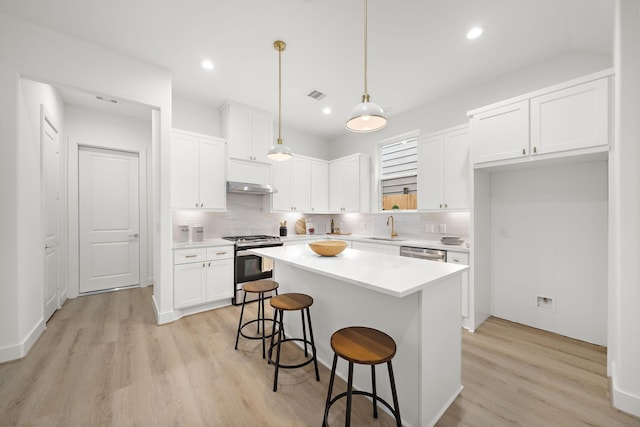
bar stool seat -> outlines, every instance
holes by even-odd
[[[340,329],[331,335],[331,346],[334,352],[333,362],[323,422],[323,427],[328,426],[327,418],[332,405],[341,398],[347,397],[347,402],[345,422],[345,426],[350,426],[351,404],[353,394],[368,396],[372,398],[374,419],[378,417],[377,408],[378,401],[387,407],[395,417],[397,426],[401,427],[401,421],[396,388],[391,361],[396,353],[396,344],[392,337],[379,330],[366,327],[357,326]],[[386,363],[388,368],[393,401],[393,407],[383,399],[377,396],[376,388],[375,365]],[[371,365],[372,385],[372,392],[353,390],[353,364]],[[349,365],[347,387],[347,391],[331,398],[338,356],[348,361]]]
[[[262,339],[262,348],[263,358],[266,358],[266,338],[270,338],[271,334],[265,334],[265,322],[274,322],[274,319],[265,319],[264,293],[274,291],[277,295],[279,284],[273,280],[258,280],[256,281],[248,282],[243,285],[243,289],[244,293],[240,318],[238,326],[235,345],[237,351],[239,339],[241,335],[245,338],[254,340],[257,339]],[[258,311],[257,318],[243,323],[243,318],[247,295],[251,293],[258,294]],[[243,331],[245,327],[253,323],[257,323],[257,335],[262,331],[261,336],[246,335]]]
[[[315,369],[316,380],[319,381],[319,373],[316,355],[316,349],[314,339],[309,308],[313,303],[313,298],[305,294],[295,293],[286,293],[274,297],[270,300],[270,304],[274,310],[274,315],[273,330],[271,334],[271,343],[269,349],[269,363],[275,365],[273,392],[277,391],[277,387],[278,373],[280,368],[287,369],[292,369],[301,367],[313,362]],[[298,341],[304,343],[304,353],[306,360],[298,364],[280,364],[281,347],[283,343],[289,341]],[[301,315],[303,334],[303,338],[294,338],[296,337],[285,338],[283,320],[284,311],[300,311]],[[309,338],[307,340],[305,320],[305,311],[306,313],[306,322],[309,328]],[[272,360],[272,353],[275,346],[276,350],[276,360]],[[312,355],[309,359],[308,350],[308,345],[311,345]],[[273,342],[277,333],[278,341]],[[275,330],[278,323],[278,331]]]

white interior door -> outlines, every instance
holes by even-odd
[[[44,113],[41,121],[42,176],[43,206],[44,250],[44,317],[45,323],[60,306],[59,295],[60,291],[59,248],[59,173],[58,164],[59,149],[58,133]]]
[[[79,154],[79,247],[80,293],[85,293],[136,285],[140,283],[139,265],[140,261],[139,240],[139,163],[138,154],[112,150],[80,147]]]

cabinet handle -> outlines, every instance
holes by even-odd
[[[446,208],[448,208],[448,204],[445,203],[444,206]]]
[[[194,255],[186,255],[185,258],[194,258],[198,256],[197,254],[192,254]]]
[[[522,154],[525,155],[526,153],[524,147],[522,150]]]
[[[535,147],[534,146],[533,151],[534,154],[537,153],[537,147]]]
[[[211,262],[209,262],[208,265],[208,267],[211,267]]]
[[[456,259],[451,260],[455,263],[459,263],[460,261],[457,259]]]
[[[439,207],[442,208],[443,206],[444,205],[440,204]]]
[[[203,263],[203,266],[201,267],[205,268],[206,264],[207,263]]]
[[[227,253],[227,251],[223,252],[217,252],[216,255],[223,255]]]
[[[198,207],[198,203],[195,203],[195,207],[197,208]]]

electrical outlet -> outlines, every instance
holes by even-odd
[[[427,233],[434,233],[435,231],[435,225],[433,224],[424,224],[424,231]]]
[[[551,297],[544,296],[538,295],[536,298],[536,307],[542,310],[553,312],[554,311],[553,306],[553,298]]]
[[[500,226],[499,229],[499,236],[504,238],[508,238],[509,236],[509,228],[504,226]]]
[[[445,234],[447,233],[446,228],[446,224],[439,224],[439,233],[441,234]]]

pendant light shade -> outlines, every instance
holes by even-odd
[[[383,109],[375,103],[370,102],[370,98],[367,92],[367,13],[368,5],[367,0],[364,0],[364,7],[365,11],[364,18],[364,93],[362,97],[362,103],[358,104],[351,112],[347,120],[346,125],[347,129],[354,132],[365,133],[380,130],[386,126],[387,120]]]
[[[282,143],[281,134],[281,54],[284,49],[285,51],[286,46],[285,42],[278,40],[274,42],[274,47],[278,52],[278,61],[279,65],[278,72],[278,94],[279,98],[278,105],[278,136],[276,144],[270,148],[267,154],[267,158],[277,161],[291,160],[292,156],[290,148]]]

